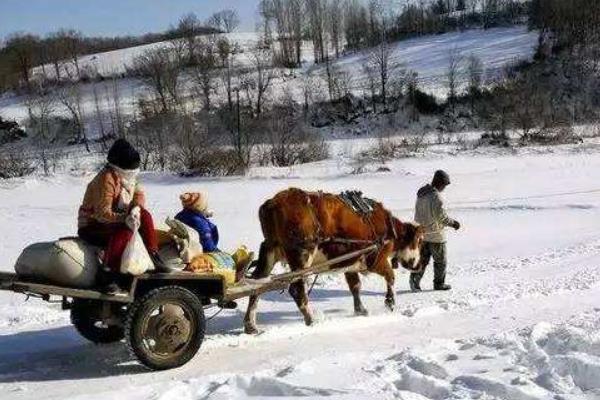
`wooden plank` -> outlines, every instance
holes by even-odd
[[[11,290],[9,289],[13,282],[17,280],[17,275],[13,273],[8,273],[0,272],[0,290]]]
[[[160,273],[148,273],[141,275],[136,278],[139,280],[215,280],[219,281],[223,280],[223,276],[219,274],[213,273],[198,273],[192,272],[176,271],[178,272]]]
[[[131,303],[133,300],[129,294],[109,295],[97,291],[71,288],[49,285],[17,281],[13,281],[9,287],[3,289],[25,294],[49,295],[60,296],[98,300],[103,300],[124,303]]]
[[[269,291],[285,289],[291,283],[305,278],[311,275],[336,273],[357,272],[362,272],[366,270],[365,266],[354,265],[342,268],[332,268],[337,264],[369,253],[377,249],[378,245],[373,245],[366,248],[352,252],[306,269],[275,275],[264,281],[250,282],[230,287],[226,289],[225,300],[229,301],[253,295],[259,295]]]

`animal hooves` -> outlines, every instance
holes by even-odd
[[[364,309],[355,310],[355,316],[368,316],[369,314],[368,310],[363,308]]]
[[[386,300],[385,303],[386,308],[390,311],[393,311],[395,307],[395,301],[391,300]]]
[[[244,330],[246,334],[251,335],[255,335],[259,333],[259,330],[254,326],[245,326],[245,328]]]

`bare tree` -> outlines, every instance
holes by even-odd
[[[121,94],[117,78],[113,78],[109,85],[105,85],[106,102],[107,102],[112,132],[112,136],[121,137],[125,135],[125,123],[122,110]]]
[[[251,58],[252,68],[244,77],[242,83],[242,87],[246,92],[249,103],[252,107],[253,111],[256,116],[260,116],[270,87],[275,76],[272,66],[272,52],[266,49],[256,48],[252,50]]]
[[[342,6],[342,0],[331,0],[328,10],[328,23],[329,33],[335,54],[336,59],[340,56],[340,50],[342,46],[342,28],[344,23],[343,19]]]
[[[237,29],[240,23],[240,20],[237,11],[232,9],[227,9],[217,12],[212,15],[207,19],[206,24],[216,30],[221,31],[226,33],[230,33]]]
[[[376,104],[377,104],[376,98],[378,93],[378,77],[377,70],[373,64],[368,60],[363,63],[362,67],[367,79],[367,86],[370,93],[371,100],[373,109],[373,112],[377,113],[377,108]]]
[[[305,112],[308,111],[310,106],[315,102],[320,100],[322,96],[321,80],[318,76],[314,76],[310,71],[303,75],[302,74],[301,84],[303,100],[303,107]]]
[[[344,34],[348,48],[353,49],[357,49],[363,47],[367,39],[365,33],[368,29],[368,14],[366,9],[362,3],[358,0],[347,0],[344,13]]]
[[[327,0],[306,0],[307,12],[309,17],[310,27],[310,34],[312,39],[314,51],[315,63],[320,63],[325,62],[328,57],[328,53],[326,37],[326,29],[325,29],[327,10]]]
[[[197,91],[202,99],[204,111],[209,111],[211,107],[211,97],[215,89],[214,78],[214,71],[216,67],[216,63],[213,44],[210,40],[200,41],[198,47],[197,62],[192,72]]]
[[[29,115],[29,124],[37,139],[40,139],[42,143],[46,143],[52,139],[50,121],[52,114],[55,110],[56,100],[49,90],[40,84],[27,96],[26,103]]]
[[[96,119],[97,125],[100,132],[102,142],[104,145],[106,138],[106,131],[103,118],[103,113],[101,107],[101,101],[96,82],[92,86],[94,101],[94,108]]]
[[[189,63],[192,64],[195,62],[195,53],[197,40],[197,36],[201,27],[201,24],[197,16],[193,13],[189,13],[180,18],[177,28],[178,33],[182,36],[185,41],[187,47],[188,59]]]
[[[397,68],[397,64],[392,62],[390,57],[392,52],[390,47],[384,36],[378,45],[371,51],[366,62],[370,65],[370,70],[377,74],[378,82],[382,103],[386,106],[388,95],[388,85],[390,80],[390,76]]]
[[[271,0],[260,0],[258,7],[258,13],[260,20],[257,24],[257,31],[259,31],[261,35],[261,41],[260,45],[264,47],[270,47],[273,42],[273,31],[271,26],[273,17],[271,4]]]
[[[228,122],[227,124],[230,131],[233,131],[232,118],[234,110],[234,101],[233,97],[234,81],[233,83],[234,78],[233,57],[237,49],[231,44],[227,38],[220,38],[217,43],[217,50],[218,56],[221,62],[221,70],[220,79],[226,94],[228,115]]]
[[[60,102],[68,111],[72,118],[76,128],[75,135],[75,139],[77,143],[84,143],[87,151],[90,152],[90,149],[86,131],[85,112],[81,96],[80,86],[76,83],[72,83],[64,86],[58,91],[58,98]]]
[[[139,75],[145,85],[150,89],[161,104],[163,112],[170,110],[172,105],[179,103],[179,77],[181,70],[176,58],[170,49],[160,48],[158,49],[149,50],[134,60],[133,67],[134,71]]]
[[[46,40],[48,49],[48,53],[49,61],[52,65],[54,69],[54,73],[56,81],[60,81],[62,76],[61,71],[62,64],[68,56],[66,47],[65,40],[66,31],[60,29],[59,31],[49,34]]]
[[[12,56],[14,68],[18,73],[21,79],[25,84],[29,91],[31,88],[30,80],[31,74],[31,70],[36,62],[36,53],[39,43],[39,39],[37,36],[29,34],[14,34],[7,39],[5,46],[9,51]]]
[[[223,30],[227,33],[231,33],[237,29],[240,23],[240,20],[237,11],[232,9],[227,9],[222,11],[221,12],[221,22]]]
[[[301,64],[301,59],[303,28],[303,0],[261,0],[260,7],[261,18],[263,19],[265,34],[270,34],[270,26],[273,21],[277,34],[277,41],[279,45],[279,53],[275,55],[278,63],[287,67],[295,67]]]
[[[68,68],[66,70],[67,74],[71,80],[75,81],[81,79],[81,73],[79,61],[79,56],[82,51],[82,34],[79,32],[74,30],[62,31],[62,41],[64,48],[66,54],[75,68],[75,77]]]
[[[474,115],[475,107],[475,99],[480,92],[484,74],[485,73],[483,64],[479,58],[472,53],[467,60],[468,88],[469,94],[471,102],[471,111]]]
[[[454,107],[458,93],[458,86],[461,73],[460,66],[462,62],[462,56],[460,52],[457,48],[451,48],[448,53],[448,64],[446,74],[446,80],[448,101],[452,108]]]

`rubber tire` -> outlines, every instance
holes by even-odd
[[[102,306],[100,302],[82,299],[74,299],[70,315],[72,323],[81,336],[90,341],[97,344],[107,344],[121,341],[125,335],[123,326],[110,326],[106,328],[100,328],[94,325],[99,319],[94,317]]]
[[[176,368],[185,364],[193,358],[200,348],[203,341],[206,329],[206,323],[203,306],[201,300],[194,294],[190,291],[179,286],[168,286],[160,288],[154,289],[138,300],[135,301],[128,314],[125,326],[125,334],[130,353],[140,361],[145,366],[153,370],[163,370]],[[150,352],[147,352],[142,343],[142,322],[145,314],[154,310],[156,306],[168,300],[177,300],[186,303],[195,314],[195,317],[198,322],[197,326],[192,326],[192,337],[184,351],[179,357],[166,359],[154,357]]]

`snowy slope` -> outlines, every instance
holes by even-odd
[[[533,54],[537,39],[537,32],[528,32],[525,27],[512,27],[469,31],[429,36],[398,42],[393,45],[392,60],[400,64],[403,69],[417,71],[422,88],[441,97],[445,96],[445,82],[444,73],[447,68],[450,49],[456,48],[464,57],[474,54],[482,60],[490,78],[494,77],[504,65],[519,59],[529,59]],[[80,63],[83,69],[98,70],[105,76],[120,76],[138,55],[149,48],[164,46],[168,43],[161,42],[154,44],[92,55],[83,57]],[[302,75],[306,73],[325,74],[321,66],[314,68],[312,48],[309,43],[305,43],[303,51],[304,68],[286,79],[276,79],[270,95],[272,97],[280,95],[285,87],[301,101]],[[364,93],[365,77],[362,65],[369,52],[358,52],[341,58],[335,61],[336,65],[350,73],[352,77],[352,83],[358,95]],[[145,94],[145,90],[136,79],[118,79],[117,83],[125,114],[134,112],[137,98]],[[0,97],[0,115],[6,118],[24,121],[28,116],[24,98],[12,96]],[[257,38],[255,33],[231,34],[231,40],[237,42],[242,52],[236,56],[236,63],[241,64],[248,64],[248,51],[256,42]],[[93,88],[94,84],[81,84],[84,112],[91,116],[95,111]],[[101,99],[107,94],[112,93],[112,85],[109,81],[95,84]],[[102,101],[100,106],[106,110],[110,107]],[[57,104],[56,112],[64,112]],[[464,81],[464,75],[458,82]]]
[[[501,70],[503,66],[518,60],[526,60],[531,58],[534,52],[538,35],[535,31],[531,32],[525,27],[513,27],[509,28],[497,28],[486,30],[471,30],[460,32],[429,36],[397,42],[392,45],[390,60],[390,65],[399,64],[404,69],[416,72],[423,88],[441,97],[445,97],[445,75],[448,68],[450,52],[455,50],[463,59],[473,55],[481,60],[485,68],[489,79],[493,79]],[[366,88],[366,78],[362,67],[369,56],[369,50],[343,58],[335,63],[340,68],[350,73],[355,83],[361,84]],[[460,84],[466,80],[464,76],[459,79]],[[461,63],[460,69],[464,70],[464,63]]]
[[[255,337],[243,334],[241,324],[245,303],[237,311],[226,311],[209,323],[209,332],[200,354],[182,369],[150,374],[133,362],[120,345],[97,347],[79,338],[58,306],[32,300],[25,303],[22,296],[0,294],[0,391],[3,399],[207,399],[323,397],[338,399],[505,399],[598,398],[600,391],[600,227],[599,142],[593,139],[584,145],[507,151],[484,150],[455,157],[435,150],[420,158],[390,162],[391,173],[349,176],[341,159],[286,169],[256,170],[247,178],[185,180],[163,175],[143,175],[150,206],[159,221],[178,210],[178,193],[192,189],[208,191],[222,234],[222,248],[230,249],[243,242],[256,249],[262,239],[256,211],[265,199],[287,186],[334,191],[355,187],[382,201],[402,219],[411,219],[415,192],[437,168],[446,168],[454,179],[446,194],[449,213],[462,222],[463,230],[449,233],[449,282],[455,286],[453,292],[408,293],[406,272],[397,272],[397,310],[389,314],[383,306],[384,281],[374,275],[364,278],[363,299],[372,316],[353,317],[351,298],[342,277],[322,279],[310,297],[320,322],[307,328],[288,294],[270,293],[259,303],[259,321],[265,333]],[[63,175],[52,180],[32,179],[7,183],[0,188],[0,226],[11,228],[0,243],[1,268],[8,271],[24,245],[74,233],[77,207],[88,179]],[[430,289],[430,270],[423,285]]]
[[[136,58],[150,50],[164,48],[168,48],[172,46],[171,42],[165,41],[123,49],[88,55],[80,57],[78,61],[81,69],[89,72],[91,77],[98,74],[106,78],[114,77],[118,77],[126,72],[128,68],[132,66]],[[219,37],[224,36],[233,43],[237,43],[241,50],[247,49],[253,47],[256,43],[258,39],[257,34],[253,32],[248,32],[244,33],[236,33],[217,35]],[[55,78],[55,72],[52,65],[46,65],[43,69],[41,66],[33,69],[33,76],[41,75],[45,69],[48,78]],[[77,76],[75,67],[72,63],[67,61],[61,65],[62,76]]]

